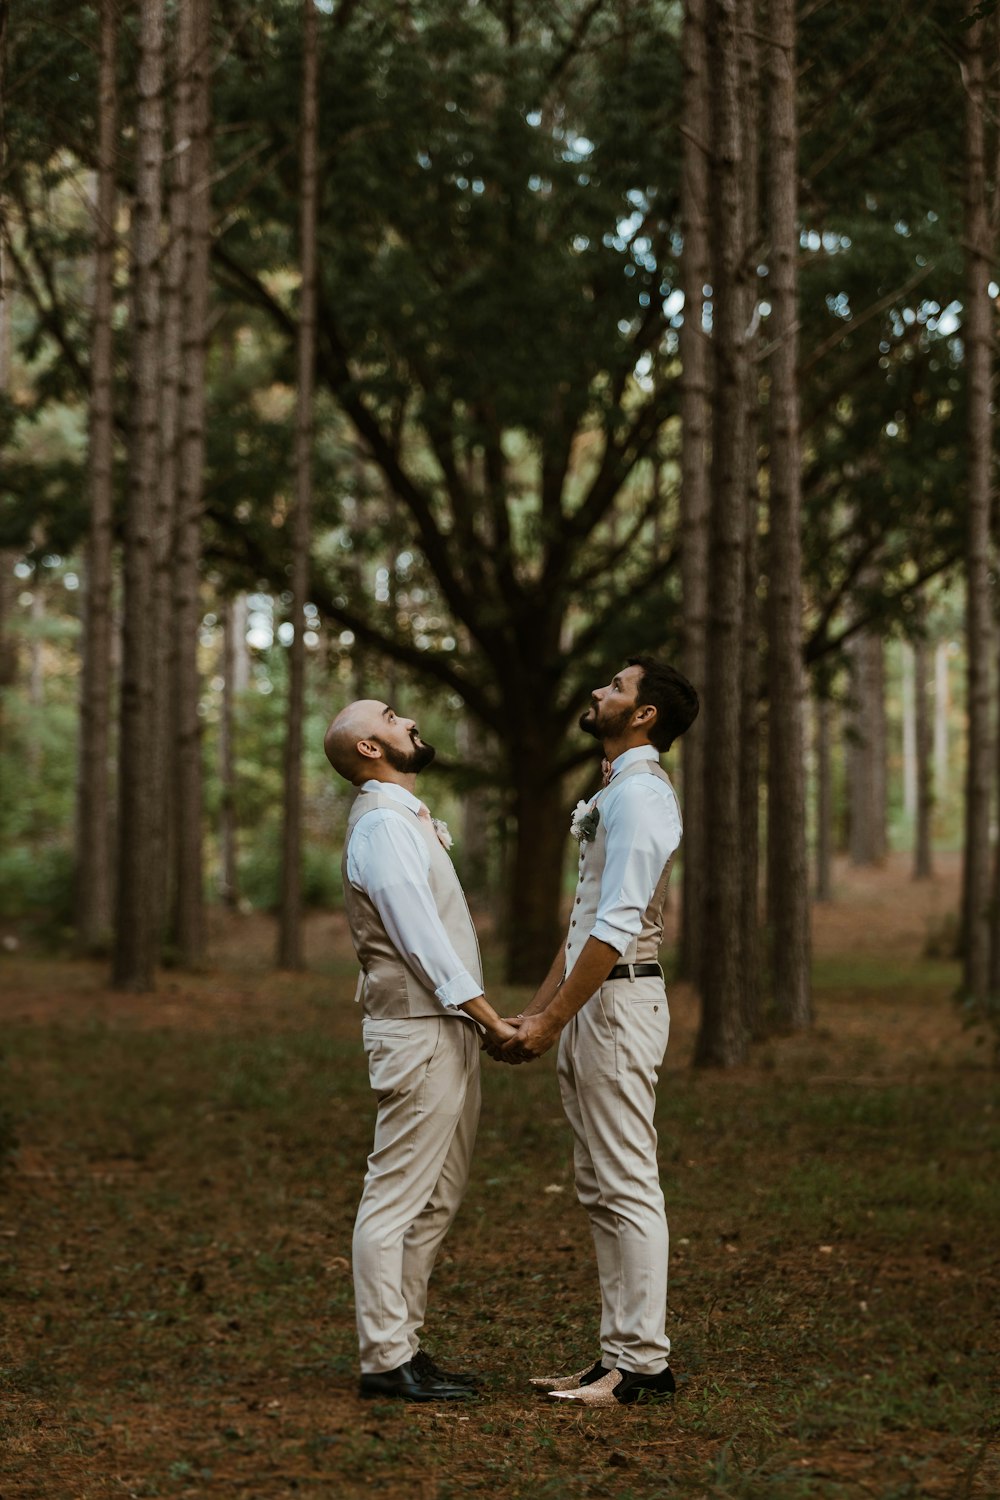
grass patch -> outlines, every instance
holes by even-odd
[[[442,1500],[480,1494],[527,1500],[609,1495],[618,1500],[800,1500],[804,1497],[985,1497],[1000,1493],[996,1424],[1000,1203],[995,1162],[1000,1139],[995,1076],[977,1062],[955,1016],[923,984],[910,993],[894,961],[886,987],[857,1002],[858,966],[824,970],[822,1024],[809,1042],[775,1041],[733,1077],[696,1076],[686,1065],[690,1023],[682,1005],[661,1088],[660,1153],[673,1237],[670,1322],[680,1394],[662,1407],[573,1414],[532,1397],[525,1376],[582,1363],[596,1354],[597,1284],[589,1233],[572,1191],[570,1151],[552,1065],[484,1072],[484,1108],[473,1185],[435,1271],[427,1343],[449,1363],[485,1371],[483,1399],[465,1408],[417,1408],[357,1401],[349,1241],[373,1121],[348,957],[330,954],[322,981],[243,975],[236,993],[209,976],[144,1003],[111,1001],[80,966],[44,966],[45,995],[65,979],[66,1014],[31,1005],[32,966],[21,968],[23,998],[5,1025],[7,1112],[18,1143],[0,1182],[0,1376],[4,1393],[0,1479],[2,1496],[379,1496]]]

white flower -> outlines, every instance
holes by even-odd
[[[445,821],[436,818],[432,818],[432,822],[439,841],[445,850],[450,850],[453,844],[453,838]]]
[[[594,840],[600,818],[599,809],[585,801],[580,801],[575,808],[571,819],[570,832],[579,842]]]

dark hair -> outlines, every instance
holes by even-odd
[[[642,675],[637,685],[637,705],[651,704],[656,710],[656,718],[649,732],[650,741],[658,751],[663,752],[669,749],[673,742],[688,729],[698,715],[699,709],[698,694],[690,682],[675,668],[650,656],[640,655],[628,659],[628,665],[636,665],[641,669]]]

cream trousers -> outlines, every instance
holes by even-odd
[[[589,1216],[598,1265],[602,1305],[600,1338],[604,1365],[642,1374],[660,1373],[668,1363],[670,1344],[665,1332],[669,1239],[657,1161],[657,1137],[653,1122],[656,1083],[669,1035],[669,1012],[661,978],[657,977],[608,981],[569,1022],[561,1036],[558,1055],[558,1075],[564,1109],[575,1136],[574,1165],[578,1197]]]
[[[353,1274],[362,1373],[391,1371],[411,1359],[419,1347],[418,1331],[423,1324],[430,1276],[440,1246],[465,1193],[480,1110],[479,1044],[476,1027],[457,1017],[384,1020],[364,1019],[363,1034],[371,1086],[378,1098],[374,1145],[368,1164],[353,1236]]]

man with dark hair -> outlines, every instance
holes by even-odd
[[[648,655],[639,655],[628,659],[628,666],[637,666],[641,673],[637,690],[645,705],[650,705],[656,709],[656,718],[648,725],[649,742],[661,753],[668,751],[674,740],[684,733],[697,716],[699,709],[698,695],[692,685],[677,669]],[[581,722],[581,727],[589,727]]]
[[[490,1054],[516,1062],[532,1060],[559,1041],[558,1074],[564,1108],[575,1137],[574,1163],[578,1196],[589,1215],[597,1257],[602,1301],[601,1356],[593,1365],[567,1377],[538,1377],[532,1382],[556,1400],[608,1407],[659,1398],[675,1390],[665,1330],[668,1234],[656,1156],[655,1085],[668,1039],[669,1017],[662,971],[657,960],[668,878],[681,835],[681,818],[673,787],[658,763],[658,754],[688,728],[698,713],[697,692],[676,669],[644,656],[633,658],[608,686],[596,690],[579,726],[601,741],[610,772],[606,785],[574,814],[572,829],[580,844],[579,880],[568,934],[535,998],[517,1020],[518,1035]]]

